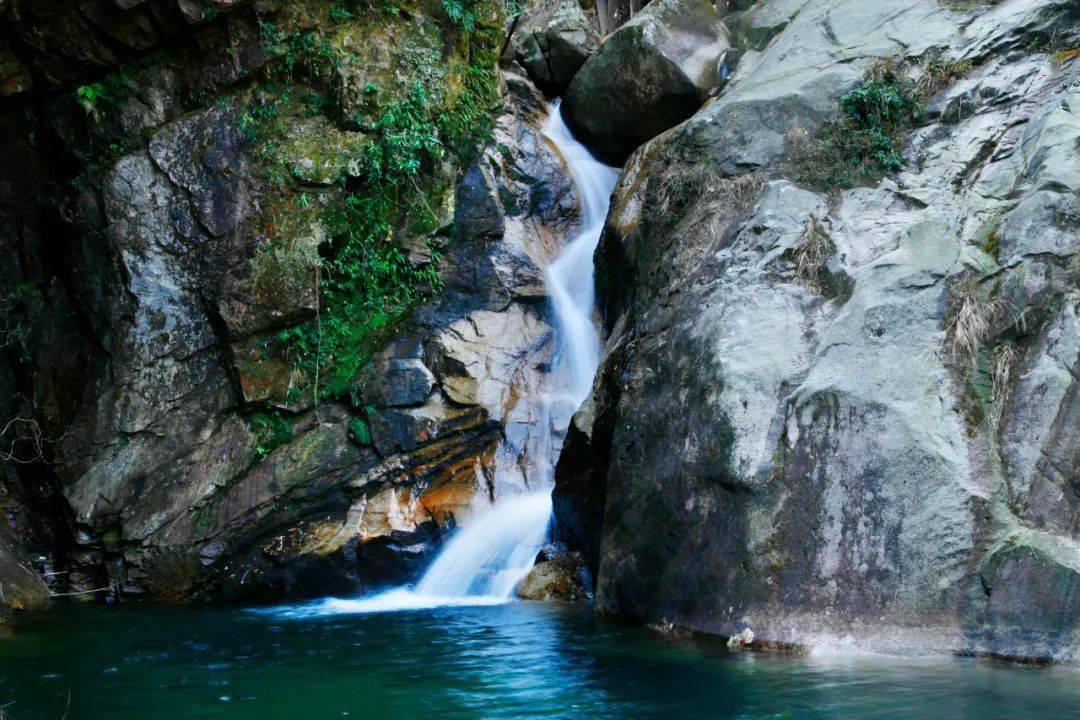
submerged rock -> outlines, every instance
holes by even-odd
[[[713,5],[706,0],[655,0],[631,20],[605,39],[596,54],[584,64],[571,83],[566,96],[563,114],[575,134],[601,158],[613,165],[620,165],[637,146],[683,121],[697,111],[720,80],[720,62],[729,45],[726,27]]]

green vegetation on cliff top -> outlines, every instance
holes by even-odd
[[[445,170],[468,162],[477,145],[489,134],[498,100],[496,64],[501,23],[497,4],[445,0],[441,5],[447,19],[438,25],[444,45],[461,49],[443,60],[447,68],[431,68],[428,53],[441,48],[420,47],[399,49],[401,56],[417,66],[403,69],[414,78],[403,91],[399,86],[400,72],[381,83],[370,79],[360,89],[357,116],[343,117],[344,107],[334,107],[340,124],[362,128],[368,141],[353,157],[349,172],[336,180],[342,199],[325,207],[323,224],[335,234],[318,268],[319,308],[316,320],[278,332],[273,339],[285,357],[305,374],[313,394],[332,397],[347,397],[354,377],[374,352],[399,327],[413,309],[437,291],[441,283],[433,234],[444,224],[437,209],[439,197],[452,191],[453,175]],[[287,34],[269,23],[263,30],[270,43],[283,49],[280,62],[269,74],[270,97],[264,94],[245,113],[246,126],[269,160],[281,143],[273,122],[282,108],[300,94],[310,113],[326,112],[327,104],[317,93],[293,93],[297,73],[318,85],[347,76],[345,65],[357,59],[334,44],[329,35],[316,30]],[[373,12],[394,16],[404,11],[396,6],[374,9],[336,3],[330,12],[335,19],[349,24]],[[422,263],[410,258],[401,243],[402,235],[418,236],[428,246]],[[275,182],[289,183],[287,169],[268,161]],[[282,195],[306,207],[307,194],[293,190]]]

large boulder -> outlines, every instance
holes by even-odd
[[[612,164],[622,164],[631,151],[646,141],[690,117],[697,110],[720,81],[719,61],[729,46],[727,30],[714,6],[706,0],[656,0],[634,18],[605,39],[597,53],[584,64],[571,83],[567,93],[564,114],[571,128],[599,157]]]
[[[513,43],[516,58],[535,83],[548,93],[558,95],[564,91],[580,68],[599,46],[600,38],[576,0],[545,0],[532,9],[528,16],[514,32]]]
[[[838,0],[801,6],[766,1],[789,15],[759,55],[743,59],[723,94],[686,122],[634,152],[617,188],[600,249],[598,286],[611,333],[591,403],[577,418],[555,480],[558,537],[589,553],[602,507],[596,601],[599,612],[727,636],[750,630],[761,641],[806,647],[840,642],[875,651],[987,653],[1011,657],[1073,659],[1080,656],[1078,491],[1078,304],[1075,138],[1080,129],[1073,100],[1080,66],[1037,52],[1015,53],[1043,29],[1067,22],[1067,4],[1053,0],[1013,0],[967,16],[935,2],[861,3]],[[950,59],[971,59],[966,77],[933,99],[905,142],[906,169],[873,185],[825,195],[776,177],[785,174],[784,131],[797,123],[811,132],[837,111],[839,95],[867,71],[867,51],[884,56],[937,49],[946,55],[911,59],[911,74],[927,73]],[[957,356],[964,337],[975,338],[970,356]]]

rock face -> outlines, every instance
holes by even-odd
[[[1076,17],[1063,1],[1017,0],[960,12],[934,2],[765,2],[732,22],[759,29],[725,91],[686,122],[638,149],[623,172],[601,244],[598,277],[610,339],[591,401],[579,412],[558,469],[555,505],[560,536],[596,565],[598,611],[731,637],[750,629],[756,642],[810,646],[840,642],[878,651],[986,653],[1011,657],[1080,660],[1077,390],[1080,225],[1076,223],[1079,64],[1064,48],[1075,42]],[[871,186],[824,194],[789,180],[785,133],[796,124],[812,136],[838,110],[837,99],[862,77],[873,57],[900,56],[923,78],[934,62],[965,61],[970,69],[932,96],[906,142],[904,169]],[[1061,47],[1044,45],[1054,35],[1068,38]]]
[[[5,529],[0,534],[0,587],[4,588],[0,601],[0,622],[9,620],[14,612],[46,609],[50,603],[50,593],[42,578],[33,567],[16,540]]]
[[[416,1],[399,8],[344,11],[336,2],[214,3],[213,8],[169,1],[154,3],[23,3],[0,31],[3,94],[0,129],[26,143],[5,143],[0,155],[0,422],[0,501],[16,537],[0,539],[0,569],[8,603],[36,604],[30,567],[67,595],[169,599],[215,596],[253,599],[349,592],[412,577],[475,505],[529,485],[528,438],[552,340],[541,268],[577,223],[577,202],[560,160],[539,133],[545,111],[541,94],[528,79],[496,70],[501,12],[496,3],[473,2],[467,22],[448,18],[440,2]],[[350,314],[333,311],[342,297],[378,297]],[[560,69],[567,52],[556,42],[544,49]],[[350,273],[361,279],[344,292],[332,283]],[[575,31],[553,16],[552,39]]]
[[[693,115],[720,81],[719,60],[729,46],[727,30],[714,6],[705,0],[656,0],[603,41],[597,53],[584,64],[571,83],[566,96],[565,117],[575,134],[599,156],[614,165],[620,165],[635,147]]]

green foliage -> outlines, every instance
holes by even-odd
[[[255,437],[256,445],[253,453],[252,464],[256,464],[262,461],[276,449],[292,440],[293,436],[293,423],[291,419],[277,411],[256,411],[247,416],[247,424]]]
[[[482,57],[479,62],[475,61],[466,69],[463,92],[453,110],[442,114],[438,119],[439,129],[446,142],[447,146],[465,162],[471,161],[473,152],[481,143],[490,139],[493,124],[492,109],[498,104],[498,90],[493,70],[494,60],[487,64],[488,58]]]
[[[96,120],[119,109],[130,94],[129,85],[133,79],[125,70],[107,76],[100,81],[78,87],[75,92],[76,101]]]
[[[39,297],[39,291],[34,283],[26,282],[18,285],[9,293],[0,297],[0,349],[7,348],[14,350],[19,360],[26,363],[30,360],[30,341],[33,329],[28,302]]]
[[[424,90],[418,83],[405,101],[388,106],[375,124],[375,140],[368,149],[357,188],[337,211],[344,217],[329,218],[329,226],[345,225],[346,231],[336,244],[336,253],[324,263],[320,285],[322,311],[316,324],[279,332],[278,339],[288,344],[294,361],[315,369],[314,375],[325,377],[324,393],[333,396],[346,396],[351,379],[390,332],[419,303],[440,287],[441,279],[437,270],[437,252],[432,263],[418,266],[411,263],[395,241],[395,230],[404,216],[424,213],[422,188],[429,180],[426,173],[445,152],[436,124],[430,119]]]
[[[372,445],[372,438],[369,425],[364,418],[358,416],[350,419],[348,423],[348,428],[350,435],[355,442],[362,446],[368,446]]]
[[[844,189],[873,182],[887,173],[903,168],[902,148],[904,135],[921,112],[921,98],[915,83],[906,77],[894,61],[884,60],[872,66],[861,83],[840,98],[841,117],[824,125],[816,139],[797,134],[789,135],[796,181],[825,190]]]
[[[341,178],[345,199],[328,207],[322,224],[336,234],[319,267],[319,311],[315,321],[278,332],[273,338],[281,355],[301,369],[316,397],[347,397],[354,378],[378,348],[399,328],[415,307],[440,289],[439,252],[429,246],[430,261],[414,265],[400,246],[400,236],[407,232],[422,237],[438,229],[439,221],[428,200],[445,192],[447,159],[460,166],[470,160],[479,141],[489,136],[499,98],[496,69],[502,23],[487,22],[481,11],[495,7],[480,0],[463,0],[443,9],[455,25],[445,32],[458,35],[468,48],[468,65],[456,68],[463,78],[457,94],[447,91],[444,75],[417,68],[414,83],[405,96],[384,91],[373,81],[363,87],[368,120],[358,122],[371,141],[350,178]],[[318,32],[288,33],[275,24],[262,22],[263,41],[280,55],[264,86],[257,91],[241,122],[246,135],[255,143],[274,184],[302,211],[306,199],[301,188],[292,188],[288,168],[278,167],[276,151],[297,70],[314,86],[325,86],[331,68],[346,57]],[[349,22],[363,13],[398,11],[366,0],[339,0],[329,9],[332,22]],[[327,105],[317,93],[298,95],[310,113],[327,113]]]
[[[327,36],[317,31],[307,31],[287,32],[274,23],[260,21],[260,31],[263,44],[271,51],[280,55],[280,61],[269,67],[268,74],[272,79],[280,81],[293,79],[297,70],[300,69],[313,78],[328,78],[331,71],[344,60],[344,53],[332,44]],[[336,17],[338,22],[344,21],[351,17],[338,13]]]
[[[477,4],[476,0],[442,0],[442,7],[448,18],[452,21],[459,24],[465,29],[469,31],[473,30],[476,26],[477,22],[475,11]]]

